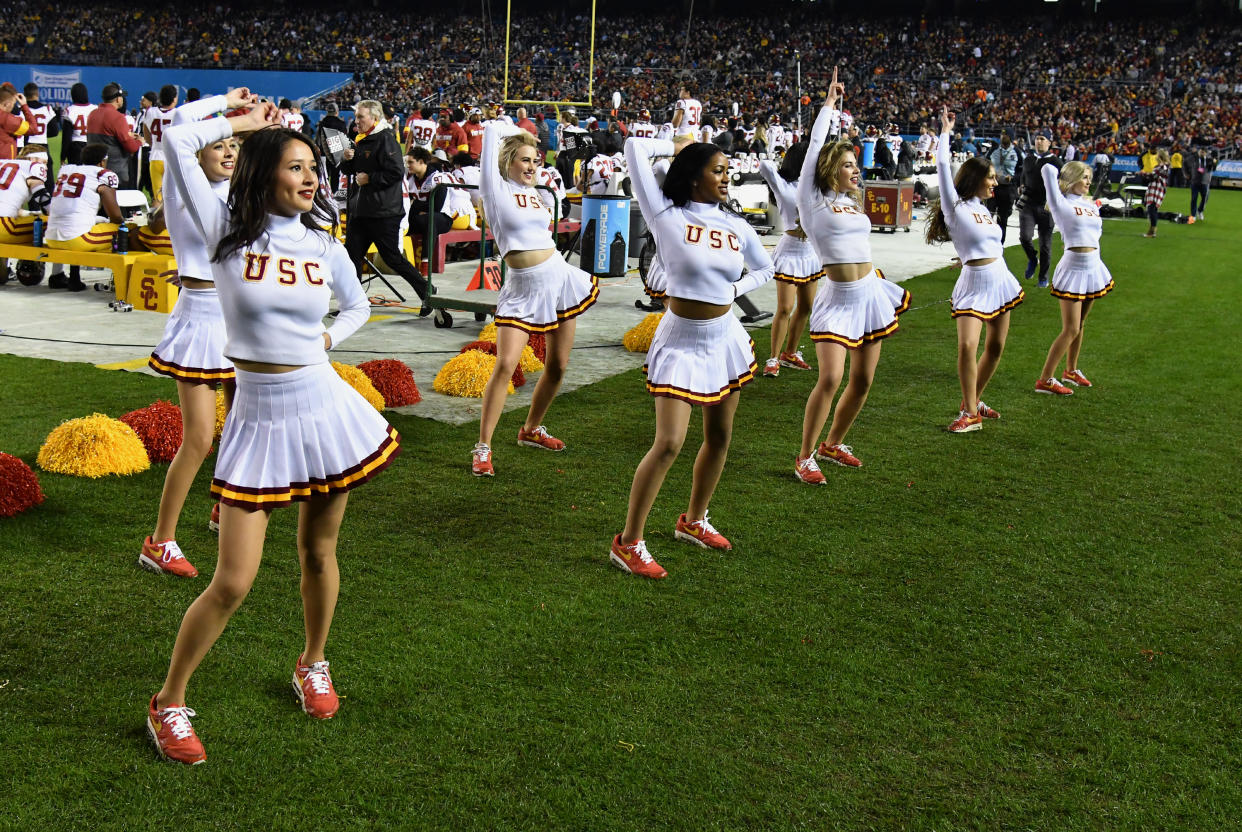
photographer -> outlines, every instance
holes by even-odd
[[[347,199],[346,248],[360,274],[363,261],[372,243],[385,263],[408,282],[422,300],[427,300],[427,281],[405,257],[401,246],[400,227],[404,212],[402,185],[405,172],[401,150],[390,124],[384,119],[382,106],[375,100],[364,100],[355,105],[356,144],[344,151],[340,172],[350,177]],[[422,309],[429,313],[430,307],[424,302]]]

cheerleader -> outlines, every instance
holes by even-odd
[[[771,326],[770,356],[762,371],[765,377],[777,377],[781,366],[804,370],[811,369],[804,359],[798,343],[808,319],[818,283],[824,272],[820,259],[799,223],[797,196],[798,181],[806,151],[806,143],[798,143],[786,153],[779,167],[769,159],[760,161],[760,172],[774,194],[784,229],[773,256],[777,286],[777,310]]]
[[[941,115],[941,133],[936,152],[940,198],[929,214],[925,238],[929,244],[952,241],[962,265],[962,272],[952,292],[951,315],[956,320],[958,341],[957,364],[962,397],[959,415],[947,428],[952,434],[981,430],[983,419],[999,419],[1001,415],[982,401],[980,396],[996,369],[1003,351],[1009,325],[1009,312],[1023,301],[1024,294],[1017,280],[1009,271],[1002,257],[1001,230],[983,203],[993,195],[998,179],[991,163],[978,156],[964,162],[954,179],[951,167],[950,140],[955,118],[945,105]],[[978,344],[986,322],[986,338],[982,356],[977,359]]]
[[[223,434],[211,489],[221,502],[219,561],[213,580],[185,613],[162,689],[150,700],[147,728],[162,756],[189,765],[206,760],[189,718],[195,713],[184,705],[188,680],[252,587],[262,556],[271,509],[299,502],[298,546],[306,643],[293,668],[292,683],[304,711],[314,718],[332,718],[339,704],[323,653],[340,586],[335,547],[350,490],[386,467],[399,451],[399,435],[331,367],[325,350],[337,346],[368,319],[369,306],[347,252],[333,235],[331,209],[320,187],[318,149],[299,132],[276,126],[278,109],[267,103],[254,106],[246,115],[171,126],[166,134],[169,172],[190,217],[212,254],[211,268],[227,326],[225,353],[235,364],[237,394]],[[227,206],[218,199],[196,156],[202,149],[251,130],[235,170]],[[333,294],[341,310],[330,329],[322,325]]]
[[[534,390],[528,415],[517,435],[517,444],[552,451],[562,451],[566,444],[548,433],[541,423],[561,383],[573,343],[577,317],[596,302],[599,292],[596,278],[568,265],[557,251],[550,227],[551,211],[535,187],[538,151],[535,137],[522,128],[493,122],[485,130],[480,160],[481,176],[480,186],[486,218],[508,268],[495,313],[497,328],[497,361],[483,393],[479,440],[472,452],[472,475],[493,477],[491,438],[503,409],[508,384],[532,332],[545,333],[547,347],[545,368]]]
[[[167,321],[163,337],[150,356],[148,367],[176,381],[184,437],[167,471],[154,532],[143,541],[138,565],[155,572],[182,577],[197,577],[197,570],[186,558],[175,540],[179,517],[194,480],[213,443],[216,414],[216,388],[222,385],[227,409],[235,390],[233,363],[224,356],[225,324],[215,286],[206,242],[180,204],[184,201],[173,186],[163,189],[165,216],[178,269],[173,279],[180,287],[177,302]],[[201,149],[197,161],[218,202],[225,203],[239,148],[238,138],[231,136]],[[174,110],[170,123],[179,124],[202,120],[220,112],[241,107],[249,101],[249,90],[242,87],[225,96],[207,97]],[[215,532],[219,526],[219,503],[214,504],[208,526]]]
[[[867,398],[881,352],[882,340],[898,329],[898,316],[909,307],[910,295],[905,289],[884,279],[872,261],[870,245],[871,223],[861,203],[861,173],[851,142],[824,143],[838,115],[834,108],[844,91],[834,72],[828,96],[814,124],[798,181],[798,213],[828,278],[814,300],[809,323],[819,365],[819,376],[805,407],[801,446],[795,461],[795,476],[803,482],[819,486],[826,483],[816,459],[855,469],[863,464],[843,441]],[[845,372],[847,354],[849,358],[849,378],[833,412],[833,399]],[[816,444],[831,411],[833,418],[826,440]]]
[[[659,310],[663,308],[667,297],[667,278],[664,265],[658,247],[650,263],[644,283],[644,292],[651,298],[651,305],[643,308]],[[662,188],[671,163],[669,159],[661,159],[653,164],[652,168],[657,187]]]
[[[668,574],[649,554],[644,541],[645,522],[665,477],[684,443],[693,405],[703,405],[704,441],[696,456],[689,506],[675,524],[675,537],[708,549],[729,550],[732,544],[708,522],[707,508],[725,464],[740,388],[751,381],[756,369],[752,342],[730,308],[737,297],[772,279],[775,267],[759,239],[743,217],[727,210],[729,173],[727,157],[715,145],[691,142],[687,136],[674,143],[655,139],[632,139],[624,146],[634,192],[666,266],[668,308],[654,334],[645,367],[648,391],[655,397],[656,435],[652,446],[635,471],[624,530],[612,539],[610,562],[628,573],[659,580]],[[675,156],[662,187],[657,185],[651,161],[654,156]]]
[[[1053,166],[1044,166],[1041,170],[1049,200],[1049,207],[1063,240],[1065,251],[1054,272],[1050,294],[1059,299],[1062,329],[1052,344],[1036,385],[1036,393],[1068,395],[1073,391],[1067,386],[1092,387],[1091,383],[1078,367],[1086,319],[1095,300],[1109,293],[1115,287],[1111,275],[1099,256],[1099,241],[1102,231],[1102,222],[1095,202],[1088,198],[1093,177],[1090,167],[1082,162],[1072,161],[1066,163],[1058,175]],[[1056,379],[1055,370],[1063,356],[1066,360],[1066,368],[1060,382]]]

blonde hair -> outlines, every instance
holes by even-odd
[[[519,151],[524,147],[537,148],[538,144],[535,137],[529,132],[523,130],[518,133],[505,138],[501,144],[498,160],[500,172],[504,177],[508,178],[508,173],[516,158]]]
[[[854,145],[848,141],[839,141],[822,147],[816,162],[814,184],[818,190],[825,193],[837,190],[837,180],[840,170],[844,163],[844,157],[846,153],[854,154]],[[862,201],[862,190],[856,188],[844,193],[860,205]]]
[[[1159,148],[1156,153],[1157,159],[1160,164],[1169,164],[1171,160],[1169,152],[1164,148]]]
[[[1082,180],[1084,174],[1090,174],[1091,168],[1086,164],[1077,160],[1067,162],[1062,168],[1059,174],[1058,181],[1058,187],[1062,194],[1066,193],[1078,182]]]

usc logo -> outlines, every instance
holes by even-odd
[[[282,258],[276,259],[276,281],[279,285],[290,286],[296,285],[300,274],[308,285],[319,286],[324,285],[324,279],[319,274],[322,267],[317,261],[296,261],[291,258]],[[271,255],[247,252],[245,256],[245,267],[243,278],[246,282],[258,283],[263,281],[267,275],[268,267]]]
[[[709,230],[702,226],[688,223],[685,227],[685,242],[695,245],[702,244],[705,230],[707,234],[707,244],[710,248],[718,250],[722,249],[726,246],[735,253],[740,251],[739,239],[733,233],[714,229]]]
[[[526,209],[528,208],[540,210],[547,210],[538,195],[530,195],[523,193],[515,193],[514,197],[517,207],[521,209]]]
[[[862,212],[853,206],[831,205],[831,209],[833,213],[841,214],[862,215]]]
[[[977,224],[995,225],[995,223],[989,214],[972,213],[973,218]]]
[[[1092,209],[1074,206],[1075,215],[1081,216],[1098,217],[1099,215],[1098,211]]]

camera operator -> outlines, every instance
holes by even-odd
[[[423,301],[427,300],[427,281],[405,257],[401,243],[401,222],[405,214],[402,191],[405,168],[401,150],[390,124],[384,117],[382,105],[375,100],[364,100],[355,105],[356,144],[344,151],[340,171],[350,177],[347,199],[346,248],[360,274],[364,259],[372,243],[385,263],[409,283]],[[420,314],[430,314],[430,307],[423,302]]]
[[[1047,195],[1040,170],[1044,165],[1051,164],[1059,170],[1061,166],[1059,158],[1051,153],[1051,132],[1044,128],[1036,132],[1034,139],[1034,152],[1029,154],[1023,159],[1021,171],[1022,195],[1019,202],[1020,241],[1028,260],[1024,277],[1030,279],[1038,267],[1039,276],[1037,287],[1043,288],[1048,286],[1048,273],[1050,264],[1053,221],[1047,206]],[[1039,247],[1038,254],[1031,240],[1038,229]]]

